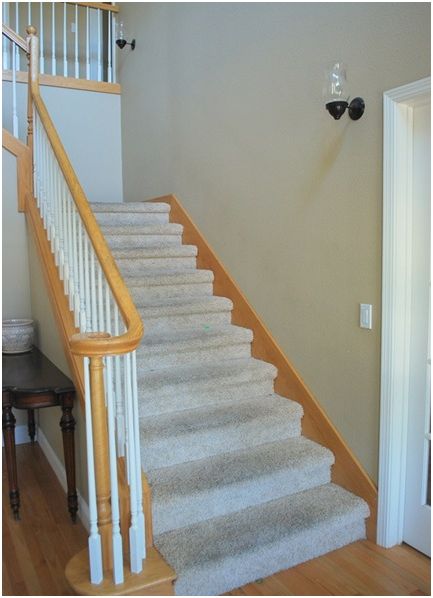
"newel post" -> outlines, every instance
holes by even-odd
[[[103,564],[104,571],[111,570],[113,565],[112,542],[112,524],[110,478],[108,431],[107,415],[105,401],[104,377],[103,372],[104,366],[102,356],[89,357],[90,382],[93,438],[93,446],[95,469],[96,495],[99,532],[101,536]]]

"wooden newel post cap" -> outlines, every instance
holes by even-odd
[[[35,35],[37,34],[37,30],[34,26],[30,25],[26,28],[26,33],[29,35]]]

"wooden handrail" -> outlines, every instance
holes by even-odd
[[[29,82],[32,99],[66,182],[84,226],[87,232],[95,252],[127,329],[125,333],[118,336],[104,337],[94,337],[87,333],[73,335],[70,342],[71,350],[73,354],[90,357],[94,356],[113,355],[123,354],[135,350],[139,344],[143,333],[143,325],[140,317],[111,253],[63,146],[40,93],[37,73],[38,45],[35,28],[30,26],[27,30],[31,57]]]
[[[28,45],[26,41],[22,37],[9,27],[7,25],[3,24],[2,25],[2,33],[11,41],[18,46],[27,53],[28,53]]]
[[[67,4],[74,5],[82,6],[91,8],[103,10],[115,13],[119,13],[119,7],[116,5],[109,4],[105,3],[87,2],[67,2]]]

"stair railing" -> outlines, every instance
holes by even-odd
[[[143,333],[142,323],[61,142],[39,91],[39,51],[35,27],[27,27],[27,41],[3,26],[3,34],[12,44],[14,52],[19,47],[26,50],[29,62],[28,111],[28,130],[27,143],[33,155],[33,197],[28,200],[36,203],[69,304],[78,332],[70,338],[70,351],[83,359],[84,377],[90,532],[88,543],[90,582],[97,585],[112,571],[114,584],[124,582],[124,554],[129,546],[130,572],[141,573],[146,555],[145,526],[142,501],[141,468],[139,437],[136,362],[135,352]],[[129,496],[130,525],[127,539],[121,535],[119,490],[118,457],[125,457]]]
[[[37,26],[39,33],[39,69],[41,74],[112,83],[116,83],[116,21],[119,7],[112,3],[70,2],[2,2],[2,22],[18,34],[25,35],[26,27],[30,24]],[[4,77],[12,69],[13,55],[8,46],[3,46],[3,65]],[[26,61],[17,58],[17,71],[26,71]]]

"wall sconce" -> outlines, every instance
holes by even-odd
[[[349,117],[353,120],[359,120],[365,111],[365,103],[363,99],[359,97],[354,98],[349,104],[349,96],[347,89],[346,69],[342,63],[335,63],[326,74],[326,82],[324,90],[325,102],[325,107],[334,119],[339,120],[348,107]]]
[[[125,38],[124,28],[124,24],[123,21],[120,21],[118,26],[118,30],[116,38],[116,43],[119,48],[122,49],[127,45],[131,45],[131,50],[135,49],[136,42],[135,38],[134,40],[133,38],[131,42],[127,42]]]

